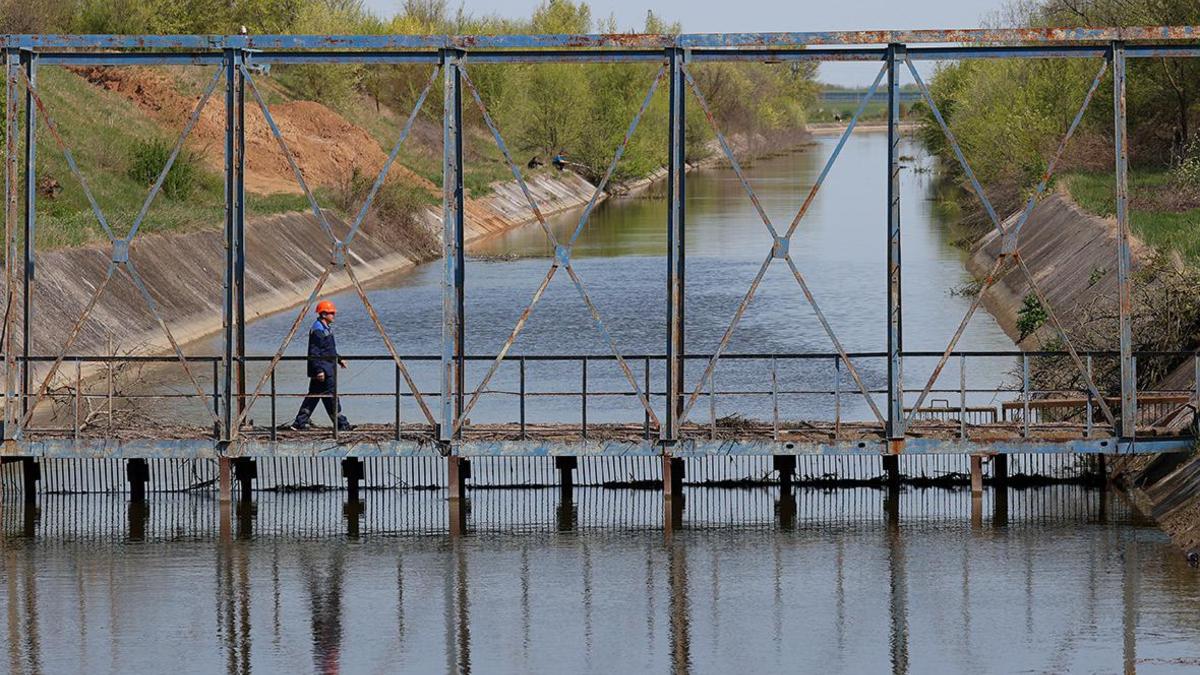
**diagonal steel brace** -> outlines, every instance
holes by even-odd
[[[546,274],[478,386],[465,406],[454,426],[455,434],[460,430],[469,413],[481,397],[533,312],[560,266],[564,267],[592,317],[597,329],[605,340],[642,406],[655,425],[659,424],[658,418],[632,370],[623,356],[571,262],[570,255],[573,246],[584,229],[594,207],[616,168],[643,115],[649,106],[665,72],[665,65],[658,70],[638,111],[633,118],[602,179],[597,185],[590,200],[566,245],[561,245],[537,204],[487,108],[464,66],[460,63],[459,72],[505,160],[519,185],[532,211],[555,251],[555,256]]]
[[[725,154],[746,193],[773,239],[772,246],[741,301],[697,385],[689,397],[679,420],[680,425],[686,420],[701,395],[706,382],[713,376],[717,364],[774,259],[781,257],[785,259],[808,302],[875,416],[882,424],[885,420],[870,392],[825,316],[804,278],[788,252],[790,240],[813,202],[866,107],[886,73],[886,64],[879,72],[855,112],[800,208],[792,220],[785,234],[781,237],[766,213],[718,125],[714,114],[688,67],[685,63],[681,68],[690,88],[700,105]]]
[[[67,353],[118,267],[123,268],[140,291],[147,306],[164,332],[201,401],[208,397],[193,374],[186,358],[158,309],[157,304],[149,294],[129,258],[130,244],[162,185],[170,169],[195,125],[221,77],[221,67],[217,69],[196,105],[168,160],[148,194],[134,224],[125,238],[118,239],[109,225],[84,176],[78,167],[68,145],[58,131],[57,126],[36,89],[22,70],[21,74],[25,86],[72,171],[84,191],[94,215],[109,239],[112,247],[111,258],[104,280],[97,288],[84,311],[74,325],[50,370],[39,387],[38,392],[22,419],[20,427],[26,426],[43,398]],[[217,422],[216,414],[206,407],[206,411]]]
[[[918,410],[932,389],[988,289],[1008,272],[1003,267],[1008,257],[1019,263],[1028,281],[1052,319],[1089,389],[1097,397],[1102,411],[1111,424],[1114,420],[1111,411],[1096,391],[1096,386],[1080,360],[1070,340],[1053,313],[1053,309],[1042,300],[1043,295],[1020,258],[1019,249],[1019,233],[1045,190],[1066,147],[1080,123],[1107,70],[1108,61],[1104,60],[1092,81],[1081,105],[1060,142],[1043,175],[1018,218],[1010,228],[1005,228],[997,216],[964,156],[956,139],[946,123],[931,94],[910,60],[906,59],[907,64],[965,173],[969,177],[974,191],[985,207],[1002,242],[1001,252],[956,330],[908,416],[907,423],[914,422]]]
[[[261,395],[262,390],[290,345],[306,315],[337,266],[344,268],[376,329],[383,339],[396,365],[424,415],[431,425],[436,425],[436,420],[405,363],[401,358],[369,298],[345,256],[397,158],[440,72],[440,65],[435,66],[406,121],[387,159],[379,171],[368,195],[352,223],[344,240],[339,240],[333,232],[315,198],[305,182],[297,164],[253,79],[243,64],[241,68],[244,76],[250,84],[252,93],[269,124],[275,137],[323,230],[332,242],[331,260],[327,263],[313,289],[255,387],[231,434],[237,435],[253,405]]]

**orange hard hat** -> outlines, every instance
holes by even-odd
[[[324,313],[336,314],[337,309],[334,303],[327,300],[318,302],[316,306],[316,313],[319,314],[326,314]]]

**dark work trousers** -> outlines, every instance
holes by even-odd
[[[341,412],[340,400],[334,397],[336,376],[334,377],[327,377],[322,380],[315,378],[311,378],[306,398],[303,401],[294,423],[298,426],[308,425],[311,416],[319,402],[323,405],[332,422],[336,423],[340,427],[348,426],[348,420]]]

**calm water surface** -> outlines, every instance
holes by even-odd
[[[36,510],[3,505],[3,668],[13,672],[396,672],[731,672],[1194,672],[1200,665],[1200,579],[1163,535],[1103,492],[1061,487],[1014,491],[1005,501],[990,493],[976,507],[962,491],[799,490],[788,500],[774,490],[687,489],[682,528],[665,535],[660,492],[582,488],[565,504],[555,490],[473,490],[465,515],[466,534],[449,534],[447,501],[442,491],[370,491],[362,511],[348,508],[342,493],[256,494],[255,505],[222,517],[209,495],[155,495],[146,509],[129,507],[122,496],[45,496]],[[848,351],[885,348],[885,136],[865,134],[853,138],[792,243],[792,253]],[[624,353],[662,353],[665,340],[664,200],[652,195],[601,204],[575,248],[575,264]],[[732,172],[714,169],[688,176],[688,351],[712,351],[771,243]],[[944,225],[933,214],[921,149],[907,143],[901,153],[918,158],[903,173],[905,341],[909,350],[941,350],[967,307],[949,291],[968,279]],[[549,265],[552,252],[539,228],[527,227],[477,246],[467,268],[467,344],[473,354],[495,354]],[[773,267],[730,344],[730,352],[829,352],[829,344],[786,268]],[[370,293],[401,352],[439,353],[441,268],[433,263],[377,285]],[[607,353],[566,275],[558,275],[516,346],[514,354]],[[784,230],[833,145],[826,139],[807,152],[756,162],[748,171],[767,211]],[[343,293],[337,331],[345,353],[385,353],[356,298]],[[356,363],[344,376],[344,392],[392,391],[392,366]],[[248,343],[253,353],[274,353],[293,316],[285,313],[253,323]],[[989,316],[979,313],[959,348],[1008,350],[1012,345]],[[832,363],[780,367],[784,388],[830,387]],[[762,388],[766,365],[739,363],[717,369],[721,388]],[[830,416],[830,396],[794,395],[781,400],[784,417]],[[576,370],[530,367],[530,389],[561,390],[578,385]],[[345,401],[353,421],[390,421],[391,401],[359,397]],[[591,420],[638,419],[642,414],[627,398],[592,401]],[[564,420],[578,413],[578,399],[540,398],[529,419]],[[514,420],[515,401],[492,393],[471,416],[477,420]],[[995,387],[1013,364],[999,359],[971,366],[971,386]],[[761,397],[723,397],[718,414],[764,415]],[[596,363],[589,374],[592,388],[625,390],[619,374]],[[302,365],[288,364],[280,369],[280,391],[303,389]],[[865,359],[857,364],[873,388],[883,383],[884,362]],[[906,362],[908,386],[919,386],[932,363]],[[841,401],[846,418],[869,415],[861,397]],[[423,390],[437,390],[435,371],[413,365]],[[505,366],[492,389],[515,389],[515,369]],[[575,228],[577,213],[553,221],[560,237]],[[953,361],[943,377],[958,383]],[[288,353],[303,354],[302,338]]]
[[[793,239],[790,250],[838,337],[849,352],[886,349],[886,135],[864,132],[851,138]],[[574,264],[622,354],[662,354],[665,349],[666,201],[659,188],[644,195],[600,204],[573,249]],[[711,169],[687,176],[687,352],[708,355],[714,350],[771,246],[770,236],[731,169]],[[933,210],[931,173],[917,171],[931,162],[919,145],[905,141],[900,154],[913,157],[902,172],[905,349],[942,351],[970,302],[950,292],[969,280],[947,228]],[[554,251],[540,227],[532,224],[474,246],[466,266],[466,341],[469,354],[495,355],[550,266]],[[470,418],[479,422],[517,420],[518,363],[519,354],[611,354],[569,278],[557,274],[491,386]],[[786,265],[776,260],[733,335],[726,353],[834,353],[832,346]],[[442,266],[436,262],[378,283],[369,295],[401,354],[440,355]],[[785,232],[837,140],[822,139],[804,151],[755,162],[746,173],[777,229]],[[784,419],[833,419],[835,387],[842,388],[841,413],[844,419],[868,419],[871,411],[843,371],[839,376],[831,359],[777,364],[781,390],[824,390],[831,393],[784,395],[779,402]],[[390,360],[353,363],[338,382],[342,392],[357,396],[347,407],[352,421],[392,421],[395,373]],[[387,355],[386,349],[355,293],[332,296],[340,308],[337,328],[340,349],[347,354]],[[714,373],[720,390],[766,391],[770,362],[722,361]],[[528,364],[527,385],[529,392],[578,391],[581,374],[578,363]],[[251,323],[247,338],[249,353],[271,355],[277,350],[295,316],[294,309]],[[979,312],[959,344],[959,349],[1012,350],[1012,344],[988,314]],[[590,421],[640,421],[643,414],[635,399],[624,395],[591,399]],[[991,390],[1004,383],[1013,364],[1010,358],[973,360],[968,371],[968,386]],[[580,401],[577,397],[542,397],[528,411],[530,421],[578,420]],[[626,394],[632,389],[612,362],[591,362],[588,374],[590,391]],[[769,398],[748,395],[722,397],[716,414],[769,415]],[[283,363],[277,371],[279,392],[302,393],[306,386],[303,363]],[[886,360],[865,357],[854,362],[871,389],[884,389]],[[908,358],[904,371],[908,388],[920,390],[935,360]],[[439,391],[436,363],[409,363],[422,391]],[[552,218],[555,235],[565,242],[578,224],[578,212]],[[488,363],[471,363],[466,374],[469,388],[478,386]],[[958,390],[958,361],[950,362],[941,383]],[[705,363],[694,360],[688,368],[689,386],[695,388]],[[652,390],[663,391],[661,363],[650,366]],[[281,402],[278,422],[290,418],[296,399]],[[287,353],[304,355],[303,331]],[[267,403],[261,401],[253,412],[259,421],[268,416]],[[973,396],[971,403],[994,402],[991,393]],[[405,418],[415,421],[418,413],[409,399]],[[220,354],[220,341],[215,340],[201,349]],[[177,391],[192,392],[182,376]],[[641,380],[644,363],[633,363]]]
[[[793,502],[780,504],[777,490],[688,489],[684,529],[664,535],[659,493],[585,488],[564,508],[555,490],[474,492],[465,537],[446,534],[446,504],[442,492],[370,492],[361,515],[345,509],[343,494],[259,495],[254,510],[234,514],[232,527],[221,531],[216,502],[201,496],[159,496],[144,511],[130,510],[121,496],[48,496],[33,514],[6,504],[1,542],[5,573],[0,595],[4,616],[2,669],[15,672],[678,672],[1194,672],[1200,665],[1200,579],[1163,535],[1102,492],[1060,487],[1013,492],[1003,518],[989,493],[973,521],[968,494],[935,490],[908,490],[893,501],[875,490],[798,491]]]

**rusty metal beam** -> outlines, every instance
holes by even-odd
[[[1112,45],[1114,106],[1114,131],[1116,216],[1118,228],[1117,255],[1121,409],[1120,413],[1121,435],[1128,437],[1134,436],[1137,416],[1136,383],[1132,352],[1132,305],[1131,256],[1128,202],[1128,148],[1126,116],[1126,66],[1125,47],[1123,43],[1116,42]]]
[[[666,423],[662,429],[662,440],[672,444],[679,437],[679,427],[686,415],[682,399],[684,388],[686,342],[685,337],[685,275],[686,271],[685,212],[685,106],[686,92],[684,88],[685,71],[684,54],[680,49],[668,49],[667,53],[669,70],[667,189],[667,327],[665,383],[667,392],[665,414]],[[729,155],[728,148],[722,137],[723,147]]]
[[[18,219],[18,149],[17,145],[18,129],[18,83],[19,55],[16,49],[9,48],[4,51],[6,96],[5,101],[5,193],[4,240],[3,244],[5,305],[2,336],[4,359],[5,398],[4,403],[3,435],[5,440],[14,438],[18,430],[14,423],[20,416],[19,411],[14,409],[17,370],[13,336],[13,321],[16,292],[14,273],[16,262],[15,231]]]
[[[26,411],[26,398],[31,387],[31,368],[28,360],[31,352],[33,308],[32,297],[35,263],[36,217],[37,192],[36,185],[36,144],[37,112],[31,94],[27,89],[24,99],[25,119],[24,186],[25,190],[24,204],[23,257],[24,266],[22,296],[23,309],[21,350],[22,356],[20,389],[23,415]],[[23,52],[20,57],[27,79],[36,86],[38,59],[33,52]]]
[[[451,440],[462,409],[462,387],[464,380],[463,342],[462,338],[464,315],[463,265],[465,261],[462,247],[464,224],[462,157],[462,111],[460,54],[454,51],[442,51],[443,83],[443,224],[442,335],[440,440],[447,443]]]
[[[785,47],[895,44],[1003,45],[1075,43],[1094,44],[1114,41],[1163,42],[1200,40],[1200,26],[1139,26],[1135,27],[1093,27],[977,29],[759,32],[666,35],[652,34],[390,35],[71,35],[53,34],[0,36],[0,48],[43,49],[125,49],[151,50],[178,49],[208,51],[227,48],[248,49],[324,50],[353,49],[433,51],[439,49],[481,50],[492,49],[628,49]]]
[[[894,44],[889,46],[886,63],[888,95],[887,233],[887,349],[888,353],[887,376],[887,437],[895,441],[903,441],[905,433],[903,374],[903,323],[901,277],[900,171],[899,144],[900,103],[898,62],[905,58],[904,46]]]

